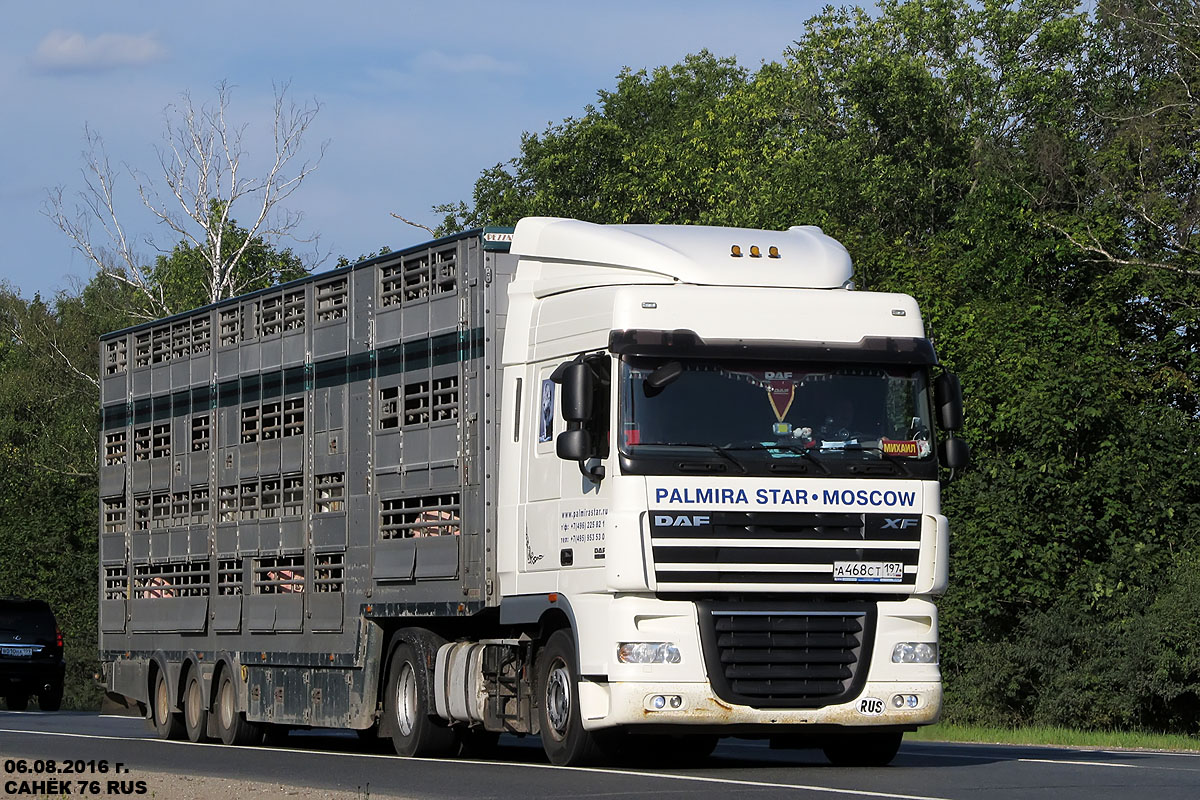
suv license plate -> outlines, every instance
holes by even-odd
[[[33,647],[0,647],[0,655],[14,657],[31,657],[33,653]]]
[[[901,582],[904,572],[904,565],[900,562],[837,561],[833,563],[833,576],[835,581],[856,582]]]

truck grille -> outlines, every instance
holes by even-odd
[[[915,585],[922,531],[920,514],[721,512],[681,515],[651,511],[650,529],[655,575],[659,591],[700,591],[716,587],[726,590],[774,591],[793,586],[848,586],[857,591],[890,591]],[[901,579],[876,582],[838,580],[833,573],[836,562],[898,562],[904,566]]]
[[[875,624],[875,606],[869,603],[825,604],[796,607],[773,605],[700,603],[700,625],[709,678],[717,695],[727,702],[754,707],[819,707],[848,701],[858,695],[867,674]]]

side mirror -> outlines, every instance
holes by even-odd
[[[567,422],[585,423],[591,420],[594,389],[592,372],[588,365],[581,363],[572,363],[563,370],[562,379],[562,413]]]
[[[934,389],[935,403],[937,407],[939,424],[945,431],[959,431],[963,425],[963,406],[961,386],[958,376],[953,373],[946,372],[938,375],[934,382]]]
[[[956,438],[947,438],[940,442],[939,455],[942,466],[954,470],[964,469],[970,462],[970,449],[964,440]]]
[[[557,437],[555,442],[557,455],[560,459],[572,461],[586,461],[591,455],[591,445],[590,436],[587,430],[580,428],[561,432]]]

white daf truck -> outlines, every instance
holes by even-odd
[[[813,226],[774,231],[688,226],[598,225],[566,219],[526,218],[513,229],[472,231],[102,337],[100,655],[109,694],[141,708],[161,736],[246,743],[298,727],[342,727],[389,737],[403,756],[484,751],[502,733],[538,735],[554,764],[581,764],[646,748],[662,756],[703,756],[724,736],[768,738],[777,746],[820,746],[835,764],[886,764],[907,730],[936,721],[942,705],[935,598],[947,587],[948,527],[939,504],[939,469],[965,466],[966,446],[951,435],[963,420],[957,380],[941,368],[911,296],[853,291],[851,260],[842,246]]]

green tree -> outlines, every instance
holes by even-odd
[[[784,58],[751,72],[702,52],[671,68],[619,75],[617,87],[582,115],[524,138],[517,159],[482,172],[470,206],[445,207],[451,224],[511,223],[525,215],[573,216],[599,222],[674,222],[778,227],[816,223],[849,246],[862,288],[907,291],[919,299],[943,361],[962,375],[975,468],[947,489],[945,506],[954,524],[952,588],[941,606],[950,697],[978,697],[967,690],[986,685],[993,719],[1070,720],[1074,725],[1180,725],[1163,698],[1195,690],[1194,660],[1170,637],[1129,637],[1151,599],[1179,596],[1176,562],[1198,553],[1197,366],[1195,220],[1197,212],[1196,11],[1186,4],[1139,0],[1104,3],[1091,15],[1062,0],[972,4],[955,0],[886,0],[874,11],[829,9],[811,21]],[[1117,677],[1118,668],[1159,663],[1163,689]],[[1107,664],[1097,647],[1113,636],[1128,644]]]

